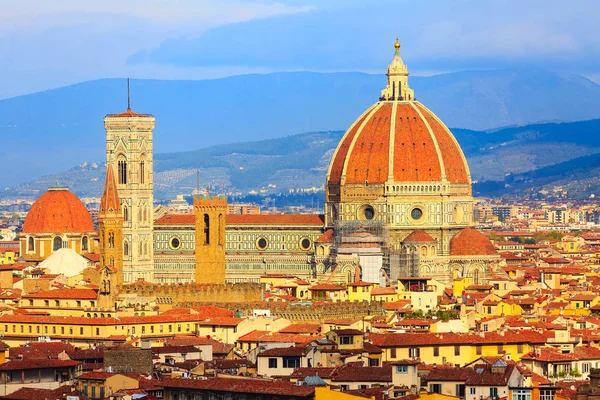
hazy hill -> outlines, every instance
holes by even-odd
[[[299,188],[319,187],[324,184],[327,166],[344,131],[329,131],[299,134],[281,138],[213,146],[201,150],[155,154],[155,192],[158,199],[171,199],[178,193],[190,193],[197,185],[198,170],[201,189],[210,184],[214,192],[227,193],[266,189],[269,193],[287,192],[290,187]],[[600,167],[600,148],[595,139],[600,129],[600,119],[580,122],[536,124],[502,129],[492,132],[453,129],[454,133],[466,153],[474,180],[486,183],[475,185],[481,195],[524,192],[532,188],[541,188],[567,181],[574,194],[587,197],[600,183],[588,182]],[[101,157],[96,165],[90,164],[73,168],[56,174],[51,174],[5,191],[5,195],[35,195],[58,182],[68,186],[80,196],[100,196],[104,171]]]
[[[238,76],[214,80],[180,81],[132,80],[133,110],[152,113],[157,117],[154,148],[157,153],[174,152],[208,147],[216,144],[253,141],[306,132],[343,130],[367,107],[375,101],[385,84],[385,76],[356,73],[306,73],[302,72]],[[125,81],[116,79],[94,81],[0,101],[0,156],[10,172],[0,175],[0,187],[12,186],[42,176],[57,173],[85,161],[102,161],[104,149],[104,134],[102,119],[105,114],[123,111],[126,105]],[[477,129],[553,120],[578,120],[600,117],[600,86],[580,76],[562,75],[540,70],[511,70],[462,72],[428,77],[411,77],[411,84],[420,100],[439,115],[448,126]],[[478,146],[486,143],[487,139],[471,137],[472,144]]]

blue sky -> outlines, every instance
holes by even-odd
[[[581,74],[600,82],[600,6],[596,0],[559,1],[555,0],[410,0],[382,1],[284,0],[276,2],[262,0],[169,0],[109,0],[97,1],[63,0],[57,3],[44,0],[0,0],[0,99],[92,79],[130,76],[138,78],[173,79],[200,79],[247,73],[264,73],[276,71],[350,71],[383,72],[391,57],[393,40],[398,36],[402,43],[402,54],[412,73],[421,75],[463,70],[532,66]]]

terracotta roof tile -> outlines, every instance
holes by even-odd
[[[432,242],[436,242],[436,239],[435,239],[423,230],[416,230],[412,232],[404,239],[403,238],[403,242],[410,243],[419,243]]]
[[[304,346],[296,346],[292,347],[288,347],[276,348],[268,349],[258,354],[258,357],[277,357],[296,356],[301,357],[299,356],[304,356],[307,352],[307,348]]]
[[[23,360],[15,360],[6,362],[0,365],[0,371],[12,371],[16,370],[39,369],[50,368],[69,367],[73,367],[81,364],[81,362],[72,360],[46,359],[25,359]]]
[[[321,329],[321,324],[296,323],[288,326],[280,330],[279,329],[279,333],[304,334],[315,334],[320,333]]]
[[[450,256],[464,256],[487,255],[496,255],[497,253],[491,241],[482,233],[473,228],[467,227],[455,234],[450,243]]]
[[[371,183],[384,183],[388,175],[389,162],[390,132],[392,121],[392,110],[395,105],[394,159],[392,164],[394,168],[391,174],[396,182],[421,182],[442,181],[441,164],[436,148],[436,143],[440,149],[447,179],[454,183],[469,183],[468,169],[460,148],[447,128],[424,106],[415,102],[415,108],[409,103],[377,103],[363,114],[347,132],[340,143],[332,160],[328,177],[328,184],[340,184],[343,172],[347,183],[363,183],[367,180]],[[372,107],[378,107],[374,112]]]
[[[320,237],[315,240],[315,243],[333,243],[334,239],[334,230],[332,229],[327,229]]]
[[[371,110],[376,106],[374,105],[367,110],[354,124],[346,133],[338,145],[334,155],[330,166],[329,179],[329,183],[335,184],[339,184],[342,176],[343,170],[348,153],[355,136],[360,129],[363,123],[369,115]]]
[[[22,298],[39,299],[76,299],[97,300],[98,294],[96,290],[85,289],[63,288],[65,289],[60,289],[45,291],[41,291],[27,294]]]
[[[22,232],[31,234],[44,233],[94,233],[94,228],[90,214],[83,203],[71,192],[64,188],[50,189],[36,200],[28,213],[23,225]]]
[[[216,378],[210,378],[205,380],[187,379],[167,379],[162,382],[163,387],[168,388],[185,388],[215,392],[226,392],[282,396],[295,396],[301,398],[313,398],[315,390],[314,387],[304,386],[298,386],[292,383],[257,379]]]

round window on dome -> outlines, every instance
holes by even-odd
[[[362,218],[363,218],[367,220],[372,220],[375,216],[375,212],[374,208],[370,205],[364,205],[361,209]]]
[[[310,239],[306,238],[303,238],[300,243],[300,246],[302,250],[309,250],[311,246],[311,242]]]
[[[180,248],[181,244],[180,239],[177,237],[172,237],[169,244],[171,248],[172,249],[176,250]]]
[[[268,244],[267,240],[264,238],[260,238],[257,242],[257,248],[260,250],[264,250],[267,248]]]
[[[411,218],[415,221],[419,221],[421,220],[423,216],[423,212],[421,208],[416,207],[411,210]]]

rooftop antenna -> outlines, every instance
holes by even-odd
[[[131,110],[130,103],[130,79],[128,76],[127,81],[127,95],[128,97],[127,110]]]
[[[200,193],[200,172],[198,168],[197,171],[197,188],[196,186],[197,193]]]

